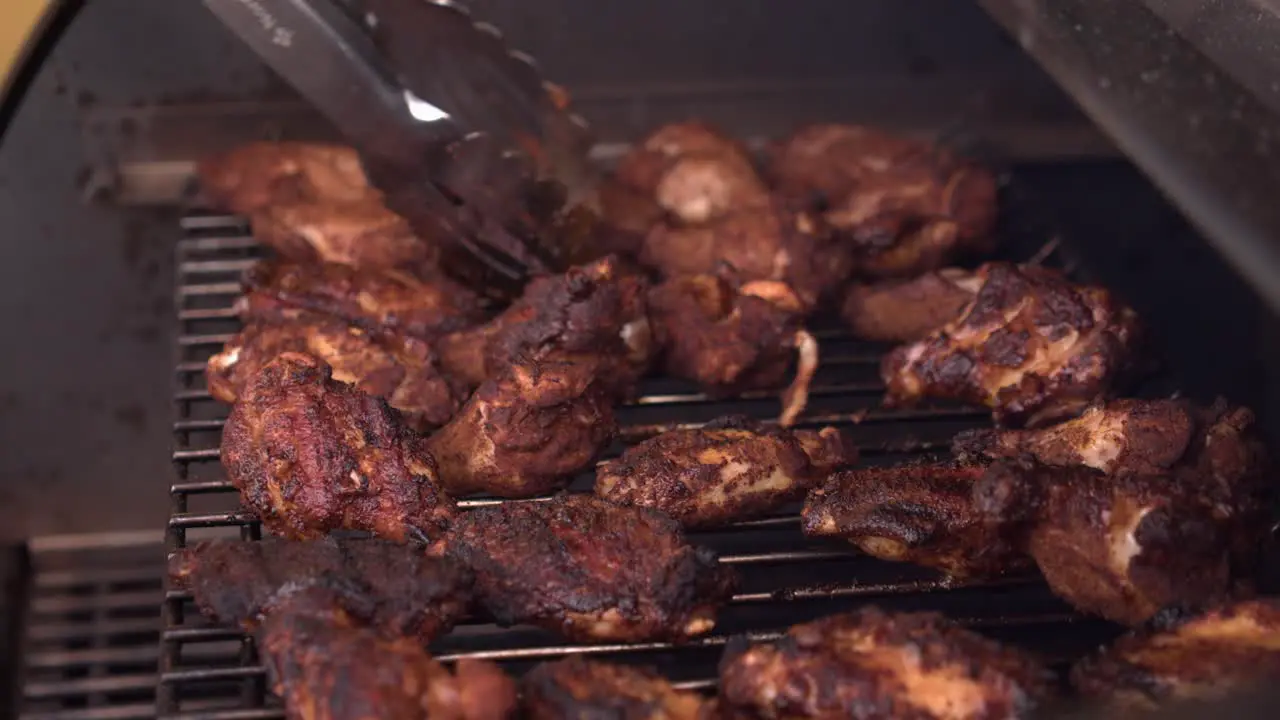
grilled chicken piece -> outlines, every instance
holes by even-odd
[[[253,321],[209,360],[206,374],[211,395],[222,402],[234,403],[265,365],[283,352],[297,352],[311,355],[330,365],[335,380],[353,385],[365,393],[386,399],[402,416],[410,427],[423,431],[442,425],[452,418],[466,398],[467,387],[441,374],[436,357],[429,345],[419,339],[387,333],[372,333],[331,317],[301,312],[296,319],[278,323]]]
[[[361,269],[400,269],[416,273],[430,272],[439,263],[439,248],[437,244],[425,241],[413,232],[406,220],[388,209],[378,195],[372,194],[360,200],[341,202],[326,201],[298,202],[269,205],[252,213],[250,219],[253,237],[277,251],[282,257],[301,262],[325,262],[346,265]]]
[[[360,268],[420,268],[433,266],[438,258],[438,246],[417,237],[403,219],[386,208],[381,194],[369,184],[357,153],[349,147],[300,143],[254,143],[202,162],[198,172],[204,191],[216,205],[250,218],[255,237],[291,260],[340,263]]]
[[[445,489],[455,496],[484,493],[510,498],[531,497],[562,487],[577,472],[589,467],[599,452],[610,442],[617,428],[608,393],[601,389],[598,379],[602,371],[597,357],[553,355],[541,358],[521,358],[504,373],[480,386],[456,417],[425,442],[437,461]]]
[[[990,251],[997,206],[997,185],[991,172],[937,147],[861,126],[825,124],[805,127],[773,149],[771,169],[780,193],[821,209],[825,222],[845,235],[857,251],[856,265],[861,273],[873,277],[911,277],[943,266],[960,255]]]
[[[989,577],[1030,567],[1030,560],[1022,549],[1019,525],[990,522],[974,501],[973,492],[988,469],[982,466],[951,463],[935,463],[841,471],[831,475],[823,486],[810,493],[801,514],[805,535],[843,538],[871,556],[890,561],[908,562],[937,569],[954,578]]]
[[[526,287],[520,299],[491,322],[446,336],[440,343],[441,360],[448,373],[476,386],[505,369],[522,355],[538,356],[551,351],[596,355],[601,365],[600,380],[623,397],[633,396],[638,379],[647,371],[655,351],[646,302],[647,280],[625,269],[618,258],[610,256],[556,275],[536,278]]]
[[[652,510],[617,506],[589,495],[568,495],[541,502],[508,503],[476,509],[461,515],[438,549],[474,570],[478,600],[500,624],[526,623],[552,630],[573,641],[678,641],[706,633],[714,627],[717,609],[728,599],[736,582],[732,568],[720,565],[713,551],[688,544],[675,520]]]
[[[661,224],[654,227],[646,238],[639,257],[640,262],[670,277],[693,274],[714,274],[727,264],[744,280],[772,280],[785,282],[801,298],[807,311],[815,307],[820,299],[833,293],[848,277],[853,268],[850,248],[834,239],[820,220],[807,212],[797,211],[782,201],[771,201],[739,210],[712,221],[697,225],[683,226]]]
[[[973,299],[982,283],[972,272],[956,268],[944,268],[909,279],[892,279],[866,284],[854,284],[849,287],[842,306],[842,315],[857,337],[874,341],[911,342],[919,340],[956,318]]]
[[[1049,469],[1028,467],[987,474],[974,495],[991,522],[1022,524],[1029,528],[1027,547],[1054,592],[1078,608],[1124,624],[1138,625],[1166,606],[1202,607],[1231,593],[1232,566],[1240,564],[1242,538],[1258,541],[1259,519],[1265,515],[1256,495],[1245,492],[1232,499],[1209,477],[1192,469],[1155,475],[1108,476],[1088,468]]]
[[[650,312],[659,346],[665,350],[665,368],[670,375],[696,381],[710,397],[732,397],[750,389],[773,389],[782,385],[791,366],[792,353],[797,355],[795,377],[782,395],[783,409],[780,422],[785,426],[793,424],[807,404],[809,386],[820,362],[818,341],[803,327],[804,303],[786,284],[774,281],[753,281],[739,287],[722,275],[701,274],[673,278],[655,287],[649,295]]]
[[[515,683],[492,663],[468,659],[460,660],[451,671],[430,657],[419,640],[407,637],[388,638],[362,625],[345,610],[328,605],[325,597],[303,592],[292,596],[266,618],[257,635],[258,643],[274,692],[285,700],[286,716],[294,720],[348,720],[354,718],[388,720],[498,720],[514,715],[517,703]]]
[[[634,193],[631,201],[605,206],[606,217],[613,219],[616,225],[640,228],[636,218],[652,217],[656,221],[660,213],[667,213],[680,224],[697,224],[711,221],[741,210],[768,202],[769,192],[753,165],[746,148],[717,129],[701,122],[693,121],[666,125],[653,132],[620,161],[615,173],[616,184]],[[652,202],[660,212],[641,211],[640,197]]]
[[[241,318],[247,322],[257,319],[277,322],[297,320],[303,313],[316,313],[334,317],[368,331],[391,332],[432,341],[447,333],[469,327],[483,319],[480,299],[475,294],[444,278],[427,281],[396,271],[360,271],[338,264],[301,264],[265,261],[252,266],[244,275],[245,296],[239,303]]]
[[[660,674],[647,668],[585,660],[577,655],[562,660],[539,664],[523,677],[521,684],[524,711],[529,720],[585,720],[597,718],[617,718],[621,720],[710,720],[713,716],[708,701],[696,693],[678,691]]]
[[[1175,399],[1152,400],[1120,399],[1090,407],[1078,418],[1037,430],[972,430],[958,435],[952,449],[959,455],[1001,459],[1033,458],[1038,463],[1059,467],[1084,466],[1110,474],[1148,474],[1164,472],[1178,465],[1196,465],[1201,455],[1212,449],[1210,438],[1216,434],[1234,438],[1233,443],[1241,455],[1239,462],[1253,462],[1250,458],[1262,452],[1255,442],[1240,437],[1253,422],[1252,413],[1246,409],[1229,409],[1222,401],[1210,408],[1198,409],[1188,401]]]
[[[267,364],[250,384],[232,410],[223,430],[221,460],[245,507],[257,514],[269,532],[291,539],[317,538],[337,529],[367,531],[392,540],[436,538],[455,514],[453,502],[440,488],[435,463],[424,439],[409,431],[386,402],[332,379],[329,366],[309,355],[286,352]]]
[[[767,429],[743,417],[724,417],[699,429],[669,431],[627,449],[620,458],[601,463],[596,472],[595,495],[616,504],[649,508],[667,513],[686,527],[711,527],[758,517],[798,499],[836,467],[856,461],[856,451],[834,427],[819,431]]]
[[[412,637],[425,644],[449,630],[465,613],[471,601],[472,576],[470,571],[447,559],[427,557],[419,546],[398,544],[376,539],[328,538],[301,542],[267,538],[259,542],[220,541],[203,542],[175,553],[169,559],[169,574],[174,586],[189,589],[202,613],[221,623],[232,623],[249,630],[300,591],[322,593],[355,620],[391,638]]]
[[[1280,682],[1280,602],[1272,599],[1237,602],[1196,616],[1173,610],[1160,613],[1146,627],[1126,635],[1097,654],[1078,663],[1071,673],[1072,684],[1084,695],[1127,710],[1153,710],[1166,702],[1224,698],[1263,684]]]
[[[1055,270],[991,262],[977,271],[983,287],[961,315],[920,341],[896,348],[883,360],[881,374],[888,388],[886,404],[897,407],[930,398],[958,400],[991,408],[998,423],[1037,425],[1079,413],[1091,403],[1109,394],[1130,368],[1138,333],[1136,315],[1100,287],[1073,285]]]
[[[323,144],[258,142],[246,145],[227,153],[209,158],[200,163],[197,171],[202,189],[216,205],[236,214],[249,215],[268,206],[304,201],[326,200],[336,202],[353,202],[367,198],[372,190],[357,153],[350,147]]]
[[[726,706],[760,718],[963,719],[1026,717],[1051,695],[1053,677],[1035,658],[960,627],[933,613],[890,614],[871,607],[793,627],[776,643],[749,646],[744,642],[730,643],[720,666],[720,699]]]

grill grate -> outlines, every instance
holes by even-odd
[[[742,572],[744,583],[710,637],[676,647],[666,643],[571,646],[540,630],[464,624],[432,647],[440,658],[479,657],[495,660],[517,673],[538,661],[576,653],[657,666],[685,688],[712,688],[716,660],[728,636],[745,633],[759,639],[773,638],[788,625],[873,601],[906,610],[937,610],[993,636],[1036,649],[1054,661],[1064,661],[1098,645],[1111,631],[1106,624],[1077,616],[1050,594],[1035,575],[982,583],[944,583],[929,571],[860,556],[843,544],[810,540],[801,535],[795,507],[790,512],[712,532],[692,533],[694,541],[711,546]],[[203,374],[205,362],[239,327],[232,305],[239,292],[238,276],[261,253],[241,221],[226,216],[194,214],[183,219],[184,238],[178,243],[178,312],[181,324],[176,368],[174,482],[167,540],[170,551],[207,537],[259,538],[256,520],[238,509],[236,494],[225,479],[218,461],[220,433],[227,409],[208,397]],[[862,452],[864,464],[893,464],[945,449],[956,432],[986,424],[988,414],[968,408],[938,407],[899,411],[881,410],[878,364],[885,347],[857,341],[833,326],[819,329],[823,358],[801,426],[835,425],[848,432]],[[185,593],[170,590],[165,594],[158,708],[161,717],[282,718],[282,707],[265,688],[265,674],[248,639],[236,630],[213,626],[200,616]],[[670,428],[694,426],[731,411],[767,420],[779,406],[774,393],[755,393],[729,403],[709,400],[688,383],[667,379],[646,381],[640,400],[618,411],[623,443],[632,443]],[[590,474],[575,480],[572,490],[590,489]],[[1029,247],[1010,249],[1028,258],[1039,244],[1030,238]],[[472,507],[501,501],[474,499],[459,504]]]
[[[154,609],[163,596],[162,548],[155,533],[148,540],[112,543],[113,536],[102,536],[76,549],[56,548],[42,549],[40,540],[34,543],[23,639],[23,677],[20,720],[122,720],[154,717],[161,624]]]

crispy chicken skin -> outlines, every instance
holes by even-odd
[[[795,376],[783,394],[782,424],[791,425],[807,405],[809,385],[820,361],[818,342],[803,326],[804,303],[784,282],[756,281],[739,286],[723,275],[700,274],[675,277],[653,288],[649,296],[649,308],[658,345],[663,348],[665,368],[670,375],[696,381],[709,396],[730,398],[750,389],[771,389],[781,387],[791,366],[793,352],[797,357]]]
[[[264,527],[274,534],[293,539],[317,538],[337,529],[367,531],[392,540],[438,537],[455,513],[453,502],[440,488],[435,463],[424,439],[408,430],[386,402],[332,379],[328,365],[308,355],[286,352],[267,364],[251,383],[232,410],[223,431],[221,458],[231,483],[240,491],[242,503],[262,519]]]
[[[759,718],[961,719],[1026,717],[1051,694],[1053,677],[1035,658],[955,625],[939,615],[928,613],[891,614],[872,607],[792,627],[778,642],[751,646],[744,642],[730,643],[720,666],[720,702]]]
[[[1083,695],[1125,709],[1152,710],[1170,701],[1216,699],[1239,693],[1259,684],[1280,682],[1280,604],[1274,598],[1236,602],[1195,616],[1174,609],[1160,613],[1146,626],[1123,637],[1072,668],[1071,683]]]
[[[388,638],[361,624],[342,609],[326,605],[326,598],[305,591],[289,598],[276,611],[267,616],[257,634],[258,644],[274,692],[285,700],[286,714],[292,720],[349,720],[354,718],[388,720],[500,720],[514,715],[517,703],[515,683],[495,664],[464,658],[451,671],[429,656],[420,641],[411,637]]]
[[[992,522],[1015,524],[1025,521],[1028,549],[1053,591],[1080,610],[1133,626],[1147,620],[1164,607],[1175,605],[1198,607],[1217,601],[1229,594],[1235,525],[1243,521],[1244,508],[1232,515],[1221,514],[1215,506],[1216,489],[1196,474],[1108,476],[1088,468],[1054,469],[1000,466],[1000,472],[986,473],[974,496]]]
[[[840,231],[857,250],[857,267],[862,274],[873,277],[911,277],[940,267],[962,254],[990,249],[997,208],[997,185],[991,172],[939,148],[863,126],[824,124],[805,127],[773,148],[770,170],[780,193],[820,208],[827,224]]]
[[[567,495],[544,502],[519,502],[479,508],[461,515],[438,549],[474,570],[478,601],[501,624],[527,623],[552,630],[573,641],[679,641],[709,632],[714,627],[717,610],[730,596],[737,578],[730,567],[720,565],[713,551],[689,545],[675,520],[655,511],[614,505],[589,495]]]
[[[425,644],[449,630],[470,605],[472,578],[470,571],[447,559],[426,556],[421,547],[376,539],[330,538],[297,542],[267,537],[259,542],[220,541],[202,542],[173,554],[169,561],[169,574],[174,586],[189,589],[202,613],[217,621],[254,629],[263,618],[300,591],[324,593],[353,619],[389,637],[413,637]]]
[[[601,366],[601,378],[623,398],[634,394],[635,384],[648,369],[655,351],[647,306],[648,283],[643,277],[626,269],[617,257],[610,256],[560,274],[532,279],[518,300],[491,322],[449,335],[440,342],[441,359],[448,373],[476,386],[505,369],[521,355],[537,356],[550,351],[597,355]]]
[[[386,399],[402,416],[410,427],[422,431],[442,425],[452,418],[466,398],[467,387],[441,374],[436,356],[428,344],[419,339],[387,333],[371,333],[337,319],[317,314],[303,313],[291,321],[276,323],[253,321],[209,360],[206,375],[211,395],[222,402],[233,403],[267,363],[283,352],[297,352],[311,355],[331,366],[335,380],[353,385],[365,393]]]
[[[715,274],[724,266],[730,266],[742,280],[773,280],[786,282],[803,301],[807,310],[811,310],[822,298],[831,294],[847,279],[852,269],[852,256],[848,246],[837,241],[819,219],[806,211],[799,211],[779,199],[739,210],[713,221],[687,226],[660,224],[654,227],[646,238],[639,256],[640,262],[668,277],[692,274]]]
[[[447,491],[456,496],[483,493],[512,498],[536,496],[564,486],[576,472],[589,467],[599,452],[609,443],[617,429],[611,401],[597,380],[601,371],[597,357],[553,355],[541,358],[520,358],[505,372],[481,385],[454,418],[424,443],[438,462],[440,477]]]
[[[743,417],[725,417],[698,429],[669,431],[627,449],[620,458],[601,463],[596,472],[595,495],[614,503],[663,511],[686,527],[713,527],[758,517],[800,498],[836,466],[855,462],[857,452],[834,427],[818,431],[767,429]]]
[[[203,161],[197,171],[204,192],[216,205],[250,218],[255,237],[292,260],[334,262],[365,268],[421,267],[435,265],[438,248],[414,235],[405,220],[386,208],[381,194],[371,186],[356,152],[349,147],[301,143],[254,143]]]
[[[855,283],[848,288],[841,309],[842,316],[856,336],[865,340],[896,342],[912,342],[922,339],[960,315],[980,288],[980,280],[971,272],[956,267],[926,272],[912,279],[892,279],[869,283]]]
[[[810,492],[802,512],[802,531],[809,536],[844,538],[867,554],[884,560],[908,562],[938,569],[952,578],[989,577],[1024,569],[1032,563],[1022,549],[1016,523],[1008,527],[999,522],[990,522],[973,500],[974,489],[987,471],[987,467],[947,462],[849,470],[833,473],[821,487]]]
[[[898,407],[929,398],[957,400],[991,408],[998,424],[1034,426],[1077,414],[1091,403],[1111,393],[1130,368],[1138,334],[1136,315],[1102,288],[1072,284],[1054,270],[992,262],[977,271],[983,287],[961,315],[919,341],[895,348],[882,362],[881,375],[888,388],[885,404]]]
[[[472,326],[483,318],[480,300],[475,294],[442,277],[426,281],[399,271],[363,271],[336,264],[301,264],[265,260],[247,270],[243,280],[245,295],[239,303],[241,318],[247,322],[256,319],[278,322],[295,320],[304,312],[328,315],[369,331],[392,332],[432,341],[449,332]]]
[[[662,675],[648,668],[586,660],[577,655],[561,660],[539,664],[522,678],[521,686],[524,712],[529,720],[585,720],[597,718],[616,718],[620,720],[699,720],[711,718],[710,703],[696,693],[676,690]]]
[[[605,214],[617,225],[640,229],[638,218],[652,217],[655,221],[664,213],[680,224],[704,223],[768,201],[769,191],[754,167],[746,148],[715,127],[696,121],[663,125],[636,145],[634,149],[620,161],[615,173],[615,181],[620,187],[616,195],[621,202],[604,204]],[[656,205],[658,212],[643,209],[640,197]],[[634,193],[627,201],[623,189]]]

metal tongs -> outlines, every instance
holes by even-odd
[[[215,15],[332,122],[360,154],[372,183],[385,194],[388,207],[406,218],[417,234],[439,240],[444,251],[444,268],[467,283],[506,299],[516,293],[530,274],[559,271],[582,258],[596,222],[591,200],[597,179],[586,155],[592,140],[584,122],[568,111],[565,93],[544,81],[528,57],[511,50],[493,27],[473,20],[464,8],[448,0],[202,0]]]

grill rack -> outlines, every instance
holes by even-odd
[[[433,654],[445,661],[466,657],[492,659],[516,674],[538,661],[577,653],[657,666],[683,688],[713,689],[716,660],[728,637],[745,634],[757,640],[772,639],[791,624],[876,601],[902,610],[933,609],[997,638],[1034,649],[1056,664],[1070,661],[1114,635],[1114,626],[1078,615],[1051,594],[1037,575],[1027,575],[983,582],[949,583],[928,570],[866,558],[844,543],[811,540],[800,535],[796,507],[783,513],[711,532],[689,533],[692,541],[711,546],[741,571],[744,582],[710,636],[679,646],[663,643],[573,645],[537,629],[505,628],[479,622],[462,625],[432,646]],[[242,511],[218,461],[221,428],[228,409],[209,398],[204,379],[204,363],[240,326],[232,305],[240,291],[239,274],[263,254],[240,218],[193,212],[182,219],[183,238],[177,243],[177,310],[179,322],[174,399],[175,473],[166,538],[170,552],[207,537],[260,538],[260,526],[252,515]],[[822,344],[822,361],[800,427],[836,426],[847,432],[861,451],[863,465],[893,464],[945,450],[956,432],[988,424],[989,413],[971,408],[944,406],[897,410],[881,410],[878,365],[886,346],[857,341],[835,323],[815,324],[814,332]],[[282,705],[269,691],[251,640],[238,630],[213,625],[199,615],[186,592],[165,591],[157,709],[159,717],[234,720],[283,717]],[[775,393],[752,393],[729,402],[709,400],[690,383],[662,378],[645,381],[639,400],[618,410],[621,440],[610,452],[666,430],[697,425],[727,413],[740,413],[768,421],[779,410]],[[1045,245],[1043,230],[1004,218],[1004,238],[1009,256],[1026,258],[1047,247],[1050,264],[1075,266],[1054,240]],[[573,480],[571,492],[590,489],[590,473]],[[503,501],[491,498],[460,501],[464,509]]]

